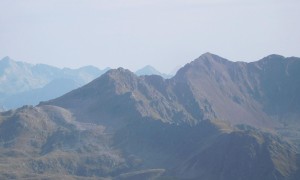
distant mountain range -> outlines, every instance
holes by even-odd
[[[39,102],[49,100],[60,96],[72,90],[84,85],[103,74],[111,68],[107,68],[102,70],[92,66],[88,66],[77,69],[62,68],[62,69],[43,64],[39,64],[35,65],[27,63],[15,61],[8,57],[4,57],[0,62],[0,111],[6,109],[17,108],[26,105],[37,105]],[[152,74],[160,75],[166,78],[171,76],[160,73],[149,65],[135,72],[139,75],[154,75]]]
[[[166,79],[170,78],[174,75],[166,74],[162,73],[157,70],[153,67],[149,65],[148,65],[143,68],[136,71],[135,74],[139,76],[144,75],[157,75],[161,76]]]
[[[114,179],[118,180],[133,179],[179,179],[194,180],[198,179],[213,180],[299,180],[300,173],[300,58],[292,57],[287,58],[277,55],[270,55],[256,62],[233,62],[213,54],[207,53],[180,69],[174,77],[165,79],[157,75],[139,76],[123,68],[110,70],[91,82],[58,98],[40,103],[37,107],[25,106],[16,110],[0,113],[0,179],[19,179],[23,178],[36,179]]]
[[[107,71],[109,69],[100,70],[97,68],[92,66],[88,66],[77,69],[71,69],[67,68],[61,69],[51,66],[43,64],[34,65],[22,62],[14,61],[8,57],[4,57],[0,62],[0,104],[4,109],[8,109],[20,107],[27,104],[30,105],[35,105],[42,101],[43,101],[58,97],[69,91],[79,87],[89,82]]]

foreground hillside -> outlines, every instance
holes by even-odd
[[[124,69],[111,70],[90,83],[59,98],[42,103],[35,107],[29,106],[1,113],[0,118],[0,155],[0,174],[3,179],[37,178],[56,179],[165,179],[250,180],[297,180],[300,176],[299,135],[300,93],[300,62],[298,58],[286,58],[276,55],[272,55],[254,63],[232,62],[212,54],[207,53],[180,69],[175,77],[166,80],[158,76],[138,76]]]
[[[71,179],[90,177],[98,177],[112,179],[130,179],[142,177],[148,179],[162,177],[176,177],[180,179],[271,179],[296,179],[299,174],[299,157],[295,147],[274,134],[266,133],[250,127],[232,127],[225,123],[217,120],[213,121],[205,120],[194,126],[176,125],[150,120],[144,120],[132,122],[112,131],[99,124],[77,122],[69,111],[58,107],[45,105],[38,107],[27,107],[2,114],[0,130],[1,134],[1,168],[0,173],[2,179],[39,178],[45,178],[54,179],[67,177]]]

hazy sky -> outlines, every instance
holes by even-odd
[[[43,63],[63,67],[77,67],[85,65],[93,65],[102,68],[109,66],[115,68],[120,66],[134,70],[148,64],[152,65],[160,71],[169,72],[177,66],[183,65],[193,60],[205,52],[211,52],[235,61],[253,61],[274,53],[286,56],[300,56],[300,0],[294,0],[46,0],[0,0],[0,57],[9,56],[14,59],[34,63]]]

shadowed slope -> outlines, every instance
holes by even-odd
[[[218,56],[207,53],[181,69],[173,79],[165,80],[159,76],[143,76],[139,77],[127,70],[121,68],[109,71],[85,86],[72,91],[61,97],[41,104],[36,107],[26,107],[13,111],[1,113],[0,118],[0,135],[4,140],[0,150],[6,155],[1,157],[4,177],[18,174],[17,178],[39,174],[43,176],[48,173],[65,174],[72,176],[127,179],[134,178],[146,178],[212,179],[228,179],[263,180],[268,179],[295,180],[299,179],[299,157],[297,149],[290,143],[275,133],[266,132],[246,125],[234,126],[241,123],[253,125],[257,127],[265,127],[281,132],[298,132],[299,122],[297,121],[299,109],[285,107],[291,104],[298,108],[299,101],[293,101],[299,97],[298,70],[299,60],[294,58],[285,58],[273,55],[253,63],[231,62]],[[271,78],[274,72],[281,74],[275,79]],[[287,96],[283,99],[276,99],[276,96]],[[293,137],[296,143],[300,136]],[[18,166],[18,162],[24,162],[23,166]],[[295,129],[291,130],[290,121]],[[277,70],[268,70],[269,66]],[[40,140],[33,138],[41,136]],[[279,106],[281,110],[277,112]]]
[[[280,56],[272,55],[254,63],[232,62],[212,54],[206,53],[194,61],[181,68],[173,79],[165,80],[156,75],[138,77],[129,71],[122,69],[112,70],[89,84],[83,87],[73,91],[62,97],[45,103],[46,104],[51,104],[73,109],[80,107],[82,112],[90,114],[97,113],[98,120],[109,119],[125,119],[148,118],[157,119],[164,122],[196,124],[201,120],[215,118],[233,123],[233,124],[244,123],[260,127],[277,127],[280,123],[300,117],[299,108],[300,96],[298,92],[300,92],[300,62],[298,58],[284,58]],[[80,102],[83,106],[77,106]]]

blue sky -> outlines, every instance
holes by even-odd
[[[0,57],[9,56],[14,59],[34,63],[43,63],[63,67],[77,67],[87,65],[93,65],[101,68],[110,67],[115,68],[121,66],[133,70],[140,68],[145,65],[149,64],[161,71],[168,73],[176,67],[181,66],[193,60],[205,52],[211,52],[234,61],[253,61],[274,53],[286,56],[300,56],[300,2],[296,0],[233,0],[155,0],[149,1],[141,0],[13,0],[0,0]]]

